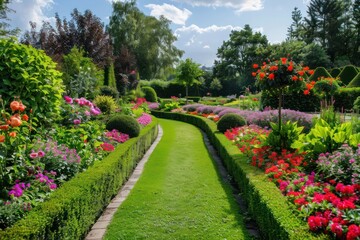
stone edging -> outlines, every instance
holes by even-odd
[[[143,171],[143,169],[151,154],[161,139],[163,134],[162,128],[158,124],[158,134],[155,140],[138,164],[132,174],[128,180],[116,196],[115,196],[94,225],[92,226],[91,230],[86,237],[85,240],[100,240],[104,237],[106,230],[119,206],[120,206],[127,197],[134,186],[140,177]]]

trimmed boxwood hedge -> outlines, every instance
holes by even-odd
[[[248,206],[248,210],[259,226],[263,239],[275,240],[288,239],[329,239],[329,237],[323,234],[317,235],[311,233],[308,229],[307,224],[295,216],[292,208],[288,203],[285,197],[283,196],[274,183],[270,182],[262,171],[248,164],[248,160],[245,156],[241,154],[237,147],[222,134],[216,130],[216,124],[210,120],[202,117],[177,113],[162,112],[153,110],[152,114],[158,117],[182,121],[192,124],[205,131],[211,142],[215,147],[217,151],[224,163],[228,171],[232,176],[237,184]]]
[[[356,67],[352,65],[347,65],[349,66],[345,66],[343,70],[342,70],[338,76],[342,82],[344,86],[347,86],[354,78],[358,73],[358,71]]]
[[[354,102],[359,95],[360,97],[360,87],[356,87],[352,88],[340,88],[339,92],[335,93],[334,98],[335,99],[334,106],[337,110],[342,112],[344,110],[351,110],[353,107]]]
[[[15,224],[15,225],[0,232],[0,239],[4,240],[41,239],[83,239],[104,209],[118,192],[124,182],[132,172],[137,163],[142,157],[155,139],[158,133],[157,120],[153,117],[153,121],[142,130],[139,137],[131,139],[124,143],[117,146],[115,150],[101,161],[97,162],[87,170],[79,174],[71,180],[65,183],[58,189],[52,193],[49,199],[30,212],[26,217]]]

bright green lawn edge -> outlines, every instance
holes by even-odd
[[[151,155],[139,180],[127,198],[115,214],[105,236],[105,240],[158,239],[214,240],[223,239],[233,240],[250,239],[237,203],[232,193],[230,184],[222,180],[214,162],[206,147],[200,130],[190,124],[169,120],[158,120],[164,132],[161,140]]]
[[[0,231],[0,239],[4,240],[41,239],[72,239],[83,239],[103,210],[117,193],[126,180],[132,172],[137,163],[142,157],[155,139],[158,132],[158,120],[153,116],[153,122],[142,129],[138,137],[130,139],[124,143],[118,145],[115,150],[101,161],[97,162],[87,170],[79,174],[68,182],[64,183],[61,187],[51,194],[50,198],[33,210],[24,218],[19,221],[13,226],[4,230]]]
[[[248,158],[239,152],[236,146],[221,133],[217,131],[216,123],[208,119],[198,116],[190,115],[179,113],[175,113],[156,111],[152,111],[152,114],[157,117],[182,121],[195,125],[205,132],[218,152],[228,171],[232,176],[237,184],[248,207],[248,211],[256,221],[258,225],[263,238],[276,240],[283,239],[330,239],[325,235],[316,235],[310,232],[306,223],[295,216],[292,208],[286,199],[277,188],[275,184],[269,181],[261,170],[248,164]]]

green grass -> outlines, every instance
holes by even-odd
[[[107,231],[105,239],[184,239],[188,240],[193,239],[199,240],[204,239],[208,240],[215,239],[249,239],[248,234],[244,227],[242,215],[238,214],[240,210],[232,195],[229,185],[221,180],[202,139],[201,132],[195,127],[189,124],[170,120],[158,119],[164,131],[163,138],[157,146],[145,167],[144,172],[126,200],[117,211]]]

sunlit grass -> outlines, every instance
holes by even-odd
[[[229,185],[225,184],[220,178],[210,156],[207,151],[199,130],[193,126],[185,123],[168,120],[160,120],[164,133],[163,138],[154,151],[145,167],[143,174],[126,200],[116,213],[112,222],[108,229],[105,239],[210,239],[250,239],[244,227],[242,216],[239,213],[239,208],[232,195]]]

